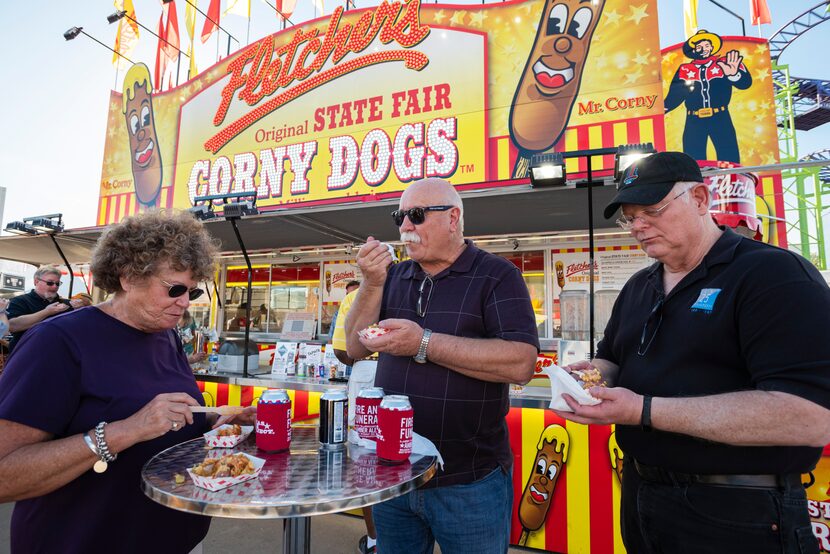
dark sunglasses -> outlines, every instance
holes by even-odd
[[[62,281],[53,281],[49,280],[39,279],[40,281],[44,283],[48,286],[60,286],[62,283]]]
[[[408,210],[396,210],[391,213],[396,226],[400,227],[403,223],[404,218],[408,216],[411,222],[415,225],[421,225],[425,220],[426,212],[431,211],[445,211],[451,209],[456,206],[446,205],[415,207]]]
[[[641,335],[639,347],[637,352],[639,356],[644,356],[656,336],[658,330],[662,321],[662,310],[664,303],[664,297],[661,295],[652,309],[643,327]],[[653,331],[649,334],[649,329],[653,327]]]
[[[186,285],[180,284],[172,284],[160,279],[163,284],[168,287],[168,296],[172,298],[177,298],[187,293],[190,301],[198,299],[204,292],[202,289],[198,288],[189,289]]]

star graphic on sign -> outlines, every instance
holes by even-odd
[[[483,25],[483,21],[487,18],[487,14],[482,11],[478,12],[474,12],[470,14],[470,25],[481,28]]]
[[[711,73],[714,75],[719,75],[723,72],[722,71],[718,66],[716,66],[711,69]]]
[[[621,19],[621,15],[616,12],[616,10],[611,10],[613,11],[606,12],[604,15],[605,20],[610,24],[614,24],[618,25]]]
[[[768,48],[766,44],[758,44],[756,47],[756,54],[764,54],[767,50]]]
[[[690,68],[686,68],[685,71],[684,79],[693,79],[697,76],[695,71]]]
[[[440,23],[444,21],[447,17],[446,13],[442,10],[438,10],[438,11],[434,13],[433,18],[436,23]]]
[[[628,73],[625,78],[625,84],[629,84],[637,82],[638,80],[642,78],[642,72],[639,67],[636,71]]]
[[[765,68],[756,72],[755,78],[760,81],[763,81],[770,77],[770,73],[768,69]]]
[[[508,56],[508,57],[512,57],[516,52],[516,45],[514,41],[507,41],[501,48],[502,52]]]
[[[649,15],[646,12],[648,5],[644,4],[638,7],[630,6],[631,15],[625,19],[632,21],[637,25],[639,25],[641,20]]]
[[[450,19],[451,23],[457,26],[463,26],[464,24],[463,20],[466,12],[460,10],[455,12],[455,13]]]
[[[639,50],[638,50],[633,60],[635,64],[642,65],[647,65],[649,62],[648,57],[648,53],[642,54],[641,54]]]

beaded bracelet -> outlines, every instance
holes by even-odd
[[[117,454],[113,455],[110,451],[107,444],[104,433],[104,428],[107,424],[107,422],[102,421],[95,427],[95,434],[97,449],[100,456],[100,459],[93,468],[96,472],[101,473],[107,469],[107,464],[117,460]]]

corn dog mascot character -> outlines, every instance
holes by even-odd
[[[531,154],[542,152],[553,146],[563,133],[576,99],[593,34],[606,0],[596,0],[589,3],[578,0],[548,0],[544,5],[536,37],[514,96],[509,119],[511,139],[520,151],[513,173],[514,179],[527,176]]]
[[[519,541],[519,545],[526,545],[529,533],[542,527],[546,519],[558,477],[567,460],[569,444],[569,434],[563,426],[556,424],[545,427],[540,436],[532,473],[527,482],[518,507],[518,516],[524,531]]]
[[[615,432],[612,432],[609,437],[608,444],[611,468],[613,469],[618,479],[618,482],[621,484],[624,456],[616,441]]]
[[[149,70],[145,64],[137,63],[130,67],[125,77],[122,101],[129,137],[131,164],[135,191],[138,202],[145,207],[152,207],[158,205],[159,196],[162,180],[162,164],[154,120],[154,114],[152,102],[152,86]]]

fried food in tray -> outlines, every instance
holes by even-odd
[[[240,425],[236,424],[233,424],[228,426],[224,426],[218,429],[216,434],[220,437],[227,436],[233,436],[242,434],[242,429]]]
[[[198,476],[211,478],[232,477],[253,474],[256,469],[251,459],[240,453],[225,455],[217,459],[207,459],[195,467],[191,468],[191,472]]]
[[[607,383],[603,379],[602,375],[598,369],[592,366],[590,369],[572,372],[572,374],[576,376],[581,387],[586,390],[596,386],[602,387],[606,387]]]

